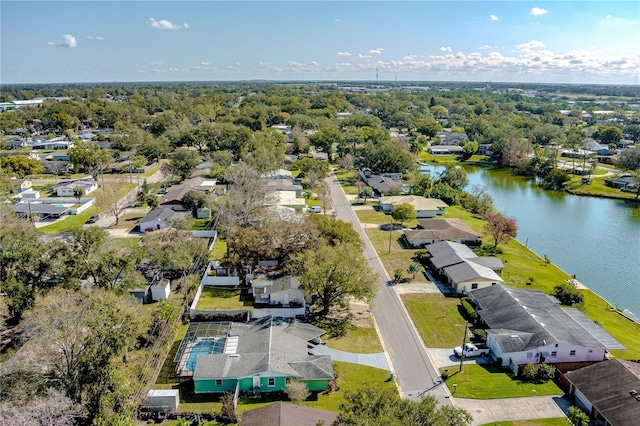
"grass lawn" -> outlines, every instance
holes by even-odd
[[[114,245],[118,247],[129,248],[139,247],[139,241],[140,243],[141,238],[115,238],[111,240]]]
[[[525,383],[513,378],[511,371],[507,372],[493,365],[480,365],[470,364],[464,366],[462,372],[457,373],[459,367],[448,367],[450,377],[445,381],[451,393],[455,392],[453,384],[457,384],[454,397],[476,399],[492,399],[521,397],[563,395],[563,391],[552,381],[542,384]],[[440,369],[441,373],[446,369]]]
[[[328,347],[349,352],[360,353],[378,353],[383,351],[383,349],[373,324],[372,318],[369,322],[370,327],[357,327],[350,324],[347,326],[345,335],[338,338],[322,338]]]
[[[457,162],[458,160],[458,155],[435,155],[428,153],[425,149],[419,154],[419,158],[424,162],[436,163],[440,163]]]
[[[221,238],[217,238],[213,248],[209,255],[210,260],[219,260],[223,259],[226,253],[227,249],[227,244],[225,239],[220,237]]]
[[[458,307],[460,300],[456,297],[446,297],[441,294],[402,294],[401,297],[415,324],[426,346],[433,348],[451,348],[460,345],[464,332],[464,327],[465,321],[458,311]]]
[[[571,425],[566,417],[562,417],[560,418],[534,419],[530,420],[508,421],[495,422],[487,423],[480,426],[566,426]]]
[[[108,228],[113,229],[120,229],[133,230],[137,224],[146,214],[140,213],[127,213],[119,218],[118,225],[114,224]]]
[[[66,216],[61,220],[55,223],[39,228],[40,232],[47,234],[54,234],[67,232],[82,227],[92,215],[98,213],[98,207],[92,206],[83,212],[77,215],[70,215]]]
[[[583,184],[581,181],[581,177],[577,176],[573,176],[567,184],[567,189],[574,194],[598,196],[602,197],[622,199],[635,199],[636,195],[631,192],[624,192],[619,189],[610,187],[605,185],[604,180],[606,178],[597,178],[591,179],[591,184]]]
[[[355,212],[358,218],[361,223],[378,224],[389,224],[392,219],[391,216],[379,211],[374,210],[372,205],[371,209],[356,210]],[[418,222],[415,218],[414,220],[403,222],[402,226],[406,228],[414,228],[418,226]],[[377,205],[377,202],[370,202],[374,205]]]
[[[403,234],[401,230],[391,231],[391,251],[389,254],[389,231],[380,230],[369,227],[365,229],[369,239],[378,253],[383,265],[391,277],[396,269],[403,269],[405,272],[411,264],[414,263],[413,257],[415,253],[415,250],[403,248],[400,244],[400,239]],[[412,282],[417,283],[424,283],[428,282],[426,278],[422,273],[418,273]],[[407,271],[405,278],[411,277]]]
[[[340,183],[345,193],[349,195],[355,195],[359,193],[358,188],[356,185],[359,179],[358,172],[346,172],[344,173],[337,173],[336,177]]]
[[[194,230],[211,230],[211,218],[204,218],[202,219],[193,219],[193,224],[191,229]]]
[[[240,289],[233,287],[204,286],[200,298],[197,305],[197,309],[207,310],[216,309],[242,309],[247,308],[241,300],[240,302]]]

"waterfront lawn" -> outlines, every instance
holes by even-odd
[[[61,220],[46,226],[39,228],[39,231],[48,235],[68,232],[81,227],[85,224],[92,215],[98,213],[98,209],[93,205],[81,213],[76,215],[70,215],[64,216]]]
[[[375,353],[384,352],[376,331],[373,324],[373,319],[370,317],[368,327],[358,327],[348,323],[344,336],[335,338],[331,337],[325,338],[323,335],[323,340],[328,347],[344,351],[356,353]]]
[[[487,423],[480,426],[567,426],[570,424],[565,416],[558,418],[536,419],[525,420],[503,421]]]
[[[373,206],[369,209],[355,210],[356,215],[361,223],[373,224],[386,225],[390,224],[392,220],[391,216],[380,211],[375,210]],[[414,220],[402,222],[402,226],[405,228],[414,228],[418,226],[418,222],[416,218]]]
[[[485,365],[469,364],[463,366],[463,371],[458,373],[458,367],[447,367],[449,376],[445,382],[450,392],[454,392],[454,384],[458,384],[453,397],[475,399],[493,399],[522,397],[563,395],[564,393],[552,380],[542,384],[534,384],[524,382],[515,378],[511,372],[503,370],[495,365]],[[439,372],[444,373],[445,368],[441,368]]]
[[[588,195],[612,198],[625,199],[635,199],[636,195],[631,192],[624,192],[620,189],[610,187],[605,185],[603,177],[595,178],[591,179],[591,184],[582,184],[580,176],[573,176],[567,184],[567,189],[574,194],[583,195]]]
[[[241,290],[238,288],[232,287],[204,286],[196,308],[201,310],[224,309],[243,309],[247,308],[240,299]]]
[[[459,345],[464,334],[464,326],[465,322],[458,309],[460,302],[459,298],[455,297],[446,297],[440,293],[436,294],[414,293],[416,294],[402,294],[401,298],[404,303],[426,346],[432,348],[452,348]]]

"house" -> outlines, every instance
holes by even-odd
[[[382,211],[386,213],[390,213],[395,205],[402,203],[407,203],[413,206],[416,212],[416,218],[431,218],[445,213],[445,208],[449,206],[440,199],[428,198],[420,196],[409,195],[405,196],[397,196],[379,197],[379,204]]]
[[[376,194],[383,195],[391,192],[402,193],[404,192],[403,186],[403,182],[393,180],[393,179],[377,175],[372,175],[364,181],[375,191]]]
[[[455,145],[432,145],[427,148],[427,150],[430,154],[439,155],[454,155],[459,154],[463,152],[463,147]]]
[[[70,168],[68,161],[56,161],[43,160],[41,163],[45,170],[45,173],[48,173],[56,175],[65,174],[69,172]]]
[[[291,171],[284,169],[280,169],[282,168],[276,170],[268,172],[262,175],[263,178],[272,179],[291,179],[293,178],[292,173]]]
[[[493,143],[482,143],[484,144],[479,144],[478,154],[480,155],[484,155],[489,156],[493,155],[493,152],[491,151]]]
[[[304,199],[294,197],[295,193],[290,191],[276,191],[266,195],[268,196],[265,205],[265,206],[286,207],[293,209],[299,212],[303,211],[306,206],[306,202]]]
[[[478,308],[478,315],[487,326],[487,345],[500,366],[509,367],[515,372],[526,364],[544,362],[553,364],[562,363],[590,363],[604,361],[606,348],[617,349],[623,347],[594,322],[586,317],[576,308],[563,309],[558,306],[555,299],[538,291],[533,291],[499,285],[474,290],[469,293]]]
[[[161,208],[152,210],[143,218],[138,223],[138,229],[142,232],[150,232],[156,230],[164,229],[170,226],[169,223],[172,219],[185,213],[180,213],[168,207]]]
[[[68,149],[74,146],[73,142],[68,141],[64,140],[59,140],[53,139],[55,140],[50,140],[46,141],[46,140],[34,142],[32,145],[32,149],[53,150],[57,150]]]
[[[74,192],[76,188],[82,188],[83,192],[82,195],[86,195],[94,191],[98,188],[98,182],[94,180],[90,179],[82,179],[78,180],[70,180],[61,182],[53,186],[52,189],[58,196],[76,196]]]
[[[215,393],[232,392],[237,389],[241,392],[247,392],[250,396],[264,393],[284,391],[287,384],[293,379],[299,380],[307,385],[310,391],[323,391],[327,389],[330,380],[334,379],[332,360],[328,355],[309,355],[308,343],[325,333],[322,329],[292,318],[263,317],[246,323],[192,323],[187,331],[176,356],[177,369],[184,375],[192,374],[195,393]],[[213,330],[217,324],[218,329],[208,334],[203,329]]]
[[[16,186],[18,188],[18,192],[20,193],[31,190],[33,185],[32,186],[32,181],[27,179],[10,179],[9,181],[12,186]]]
[[[69,155],[68,152],[60,152],[56,153],[53,153],[50,157],[49,159],[53,161],[70,161]]]
[[[451,146],[452,145],[462,145],[469,140],[467,134],[465,133],[456,132],[452,132],[446,134],[443,140],[443,145]]]
[[[504,266],[501,260],[495,257],[478,257],[470,248],[463,244],[447,241],[442,241],[425,246],[431,256],[429,260],[431,267],[449,283],[458,293],[462,293],[481,288],[493,286],[503,281],[500,275]]]
[[[623,174],[614,179],[606,178],[604,183],[608,183],[612,188],[618,188],[623,189],[635,185],[635,178],[630,174]]]
[[[282,178],[273,178],[265,182],[265,187],[268,192],[285,192],[290,193],[291,197],[294,198],[302,195],[302,186],[294,183],[293,180]]]
[[[188,192],[194,190],[206,193],[214,193],[218,189],[216,181],[211,179],[197,178],[192,178],[184,181],[182,184],[174,186],[171,190],[160,199],[159,206],[168,207],[176,211],[185,211],[188,209],[182,204],[182,200]]]
[[[566,373],[565,376],[570,383],[570,392],[574,397],[577,405],[588,413],[590,418],[601,422],[605,426],[625,426],[637,424],[640,417],[640,363],[629,361],[612,359]]]
[[[16,213],[18,217],[26,218],[33,217],[40,221],[48,219],[56,219],[70,213],[70,208],[59,204],[50,204],[39,201],[24,200],[18,203],[12,204],[10,205]]]
[[[303,307],[307,303],[311,302],[310,296],[305,301],[305,294],[299,289],[300,285],[299,281],[295,276],[280,274],[272,275],[257,275],[252,277],[247,283],[251,286],[249,293],[253,295],[255,304],[266,304],[284,308],[293,307]]]
[[[299,405],[283,403],[278,403],[247,411],[242,414],[241,426],[315,426],[322,424],[329,426],[334,424],[339,417],[339,413]]]
[[[441,241],[453,241],[464,244],[471,244],[480,242],[480,236],[461,220],[456,218],[446,219],[420,219],[418,229],[412,230],[405,230],[404,234],[407,241],[412,247],[419,247]]]
[[[595,153],[597,155],[609,155],[610,153],[609,147],[605,145],[599,144],[594,140],[589,138],[584,141],[582,148],[583,150]]]

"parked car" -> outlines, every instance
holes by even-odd
[[[464,346],[464,356],[465,358],[469,357],[473,357],[485,355],[489,355],[491,349],[487,348],[479,348],[475,345],[471,343],[466,343]],[[456,357],[461,357],[463,354],[463,348],[460,346],[453,348],[453,352]]]
[[[311,213],[320,213],[322,212],[322,208],[319,206],[309,206],[307,209],[308,212]]]
[[[96,222],[99,218],[99,215],[92,215],[87,221],[86,223],[88,224],[92,224]]]

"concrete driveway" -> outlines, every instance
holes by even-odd
[[[453,354],[453,348],[428,348],[430,358],[434,361],[438,368],[442,368],[454,366],[458,366],[460,363],[460,359]],[[489,356],[481,356],[479,357],[475,357],[465,358],[463,362],[465,364],[490,364],[494,363],[493,359]]]
[[[490,400],[465,399],[457,398],[453,394],[452,401],[455,407],[467,410],[473,417],[472,425],[476,426],[487,423],[509,420],[524,420],[546,418],[553,418],[564,417],[568,409],[572,404],[568,399],[562,396],[543,396],[516,398],[509,398]]]
[[[352,353],[331,348],[324,345],[315,345],[311,350],[321,355],[331,355],[332,360],[357,364],[369,366],[382,369],[389,371],[391,370],[385,352],[369,354]]]

